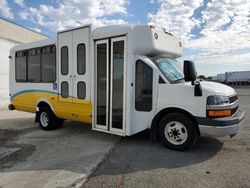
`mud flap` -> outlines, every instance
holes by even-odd
[[[39,122],[39,112],[37,110],[35,118],[35,123]]]

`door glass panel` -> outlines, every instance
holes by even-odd
[[[85,82],[78,82],[77,87],[77,95],[79,99],[85,99],[86,95],[86,86]]]
[[[105,43],[101,44],[97,44],[97,124],[100,125],[106,126],[106,122],[107,114],[106,110],[107,100],[106,102],[107,94],[107,44]]]
[[[69,71],[68,58],[68,48],[69,47],[65,46],[61,48],[61,74],[63,75],[67,75]]]
[[[85,73],[85,58],[86,60],[85,56],[86,56],[85,44],[78,44],[77,49],[77,71],[79,75],[84,75]]]
[[[112,87],[113,85],[112,94],[112,127],[115,128],[122,129],[123,119],[123,84],[124,60],[124,41],[118,41],[113,43],[113,74]]]
[[[61,83],[61,96],[64,98],[68,98],[69,92],[68,82],[64,81]]]

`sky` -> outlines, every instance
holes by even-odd
[[[184,46],[183,57],[178,60],[190,59],[194,61],[199,75],[203,75],[210,76],[229,71],[239,71],[250,70],[250,0],[42,0],[38,1],[32,0],[0,0],[0,16],[4,18],[51,37],[55,37],[58,30],[62,30],[67,28],[71,28],[90,23],[97,27],[108,25],[121,24],[150,24],[165,28],[176,36],[180,37]]]

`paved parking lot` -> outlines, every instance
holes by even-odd
[[[98,165],[114,146],[120,138],[120,137],[93,131],[91,131],[91,127],[92,126],[74,122],[66,122],[62,129],[50,132],[41,130],[34,122],[34,115],[32,114],[18,112],[12,111],[14,112],[0,112],[0,188],[11,187],[15,188],[40,187],[75,187],[75,185],[79,185],[94,168]]]
[[[240,106],[246,111],[246,118],[239,133],[232,139],[228,137],[217,139],[201,137],[199,142],[193,150],[186,152],[177,152],[166,149],[158,142],[151,142],[149,139],[149,133],[146,131],[131,137],[122,138],[113,135],[92,131],[89,125],[69,121],[64,125],[62,129],[50,132],[42,131],[34,122],[34,115],[26,113],[14,112],[0,112],[0,187],[75,187],[73,186],[89,187],[176,187],[250,187],[250,96],[250,89],[239,89]],[[90,172],[93,172],[84,184],[82,183]]]
[[[250,89],[239,89],[240,106],[246,111],[246,118],[238,134],[232,140],[228,137],[217,139],[201,137],[198,144],[192,151],[184,152],[177,152],[162,148],[161,143],[149,141],[147,131],[131,137],[123,138],[108,157],[91,176],[82,187],[142,187],[183,187],[187,188],[200,187],[230,187],[234,188],[241,187],[250,187]]]

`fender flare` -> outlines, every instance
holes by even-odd
[[[153,140],[157,140],[157,132],[159,123],[162,117],[169,113],[177,112],[178,113],[182,113],[188,116],[194,123],[196,127],[199,134],[201,134],[200,133],[197,120],[196,119],[191,113],[184,109],[179,108],[175,107],[164,107],[158,110],[158,111],[152,120],[150,130],[150,139]]]
[[[46,99],[44,98],[39,99],[36,103],[36,109],[40,103],[43,102],[47,103],[48,105],[49,107],[50,105],[51,110],[55,113],[54,109],[50,102]]]

